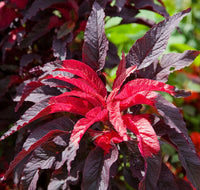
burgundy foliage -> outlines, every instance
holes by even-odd
[[[190,95],[190,92],[185,92],[165,83],[173,69],[178,70],[189,65],[200,53],[199,51],[187,51],[181,54],[174,53],[162,55],[172,32],[178,25],[182,18],[189,13],[190,9],[185,10],[169,18],[161,0],[157,1],[162,5],[156,4],[152,1],[117,1],[113,7],[110,1],[95,1],[37,0],[17,1],[12,0],[0,3],[0,18],[7,17],[0,25],[1,35],[5,36],[1,43],[2,51],[2,63],[0,69],[6,70],[8,76],[6,80],[2,71],[0,83],[6,82],[1,92],[2,101],[16,93],[14,100],[18,102],[15,110],[20,116],[10,129],[0,137],[1,142],[18,131],[18,137],[16,143],[16,155],[1,179],[2,183],[13,179],[14,184],[21,189],[33,189],[42,188],[51,190],[60,189],[82,189],[86,190],[127,189],[126,187],[142,190],[168,189],[179,190],[183,189],[182,182],[190,189],[190,184],[182,179],[177,179],[163,162],[160,144],[164,142],[173,145],[178,153],[180,161],[186,172],[189,180],[196,189],[200,190],[200,160],[189,136],[179,108],[161,96],[159,92],[167,93],[176,98]],[[122,23],[136,22],[152,26],[149,22],[135,17],[140,9],[147,9],[158,13],[165,17],[165,20],[155,25],[141,38],[135,42],[126,56],[122,53],[121,62],[116,54],[116,47],[107,40],[104,29],[104,16],[122,16]],[[111,91],[107,90],[105,77],[102,72],[105,67],[113,68],[116,64],[118,67]],[[84,40],[79,38],[84,30]],[[15,68],[11,63],[16,63]],[[12,101],[11,106],[16,105]],[[118,60],[118,63],[111,63]],[[18,85],[17,89],[13,88]]]

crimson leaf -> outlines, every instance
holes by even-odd
[[[94,2],[93,6],[92,11],[88,19],[85,31],[83,49],[82,58],[84,63],[88,64],[91,67],[96,71],[99,71],[104,67],[105,63],[106,54],[108,49],[108,41],[105,34],[104,27],[104,20],[105,14],[102,7],[96,2]]]

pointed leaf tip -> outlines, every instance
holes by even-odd
[[[105,14],[103,8],[96,2],[94,2],[92,9],[92,11],[88,19],[85,31],[83,49],[82,58],[84,63],[88,64],[91,67],[96,71],[99,71],[104,67],[105,63],[105,59],[107,54],[108,46],[108,41],[105,34],[104,27],[104,20]]]
[[[189,8],[187,9],[167,18],[154,26],[141,38],[136,41],[130,50],[126,57],[127,65],[128,67],[132,65],[137,65],[139,70],[148,66],[155,60],[159,58],[165,50],[167,46],[167,43],[172,32],[178,25],[181,20],[185,16],[189,13],[191,9]]]

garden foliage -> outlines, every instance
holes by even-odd
[[[166,83],[171,72],[190,65],[200,52],[194,50],[190,50],[180,53],[163,54],[172,31],[176,29],[179,23],[190,11],[190,8],[170,17],[163,6],[162,1],[157,1],[162,5],[158,5],[151,1],[115,1],[115,6],[109,1],[77,1],[55,0],[47,1],[37,0],[33,1],[15,1],[1,2],[1,15],[10,14],[1,24],[0,28],[5,35],[7,30],[11,30],[5,37],[1,44],[3,48],[2,57],[4,68],[10,72],[19,72],[19,74],[9,76],[4,80],[8,81],[3,93],[9,90],[13,84],[20,84],[17,89],[15,101],[19,101],[14,110],[19,113],[20,117],[10,129],[1,136],[0,140],[2,141],[18,131],[18,136],[16,146],[17,153],[1,180],[8,181],[11,177],[20,189],[37,189],[41,184],[41,180],[45,181],[45,188],[52,189],[71,189],[80,188],[90,190],[120,189],[161,190],[176,190],[183,189],[182,184],[186,184],[185,188],[192,189],[192,185],[198,190],[200,190],[200,159],[190,138],[180,110],[172,103],[166,100],[159,92],[167,93],[176,98],[189,96],[190,92],[178,89]],[[126,56],[122,52],[122,57],[119,61],[116,47],[107,40],[104,29],[104,20],[105,16],[122,18],[121,24],[136,22],[151,26],[150,30],[141,38],[136,41]],[[176,149],[181,163],[185,170],[190,183],[176,177],[165,164],[162,159],[162,153],[160,147],[164,143],[168,143]],[[152,26],[150,21],[135,17],[140,9],[147,9],[156,12],[167,18],[161,22]],[[104,67],[111,67],[118,66],[111,92],[106,89],[107,82],[103,71]],[[12,63],[18,62],[17,67],[7,64],[8,60]],[[81,35],[84,30],[84,41],[81,40]],[[28,109],[23,113],[22,107],[26,107]],[[9,70],[16,67],[17,71]]]

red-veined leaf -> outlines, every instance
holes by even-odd
[[[123,116],[123,118],[124,122],[128,129],[130,130],[136,135],[139,142],[138,146],[141,153],[143,157],[147,158],[148,157],[152,157],[153,154],[157,154],[159,152],[160,148],[158,140],[155,132],[151,124],[148,120],[147,117],[149,116],[145,115],[139,115],[133,116],[129,114],[127,114]]]
[[[120,88],[123,83],[126,79],[126,78],[130,76],[130,74],[134,72],[135,71],[137,67],[136,65],[134,66],[132,66],[126,69],[126,61],[124,53],[122,55],[122,60],[121,60],[116,73],[116,77],[113,84],[113,89],[116,88]]]
[[[39,81],[32,81],[26,85],[23,90],[21,98],[16,107],[15,109],[16,113],[21,106],[24,101],[28,95],[32,92],[37,88],[44,85],[45,84],[43,84]]]
[[[105,14],[103,8],[96,2],[94,2],[92,9],[92,11],[88,19],[85,31],[84,38],[83,51],[82,56],[83,62],[87,64],[96,71],[101,71],[105,64],[105,60],[108,48],[108,41],[105,34],[104,27],[104,20]]]
[[[95,106],[102,106],[102,102],[101,102],[93,96],[87,93],[81,91],[75,90],[71,90],[73,91],[66,92],[62,94],[51,98],[51,101],[60,102],[67,102],[68,100],[67,98],[71,96],[78,97],[82,99],[85,99],[86,100]]]
[[[121,111],[126,110],[126,109],[135,105],[144,104],[152,106],[155,106],[155,99],[157,96],[158,95],[154,92],[146,92],[145,91],[138,93],[134,94],[131,96],[121,101],[120,102],[120,109]]]
[[[137,79],[130,81],[124,85],[122,90],[121,91],[118,95],[116,95],[115,99],[118,100],[122,100],[127,98],[139,92],[146,91],[146,92],[151,91],[161,91],[166,92],[172,95],[176,95],[175,88],[175,87],[164,83],[153,80],[147,79]]]
[[[66,76],[63,76],[59,75],[54,77],[52,76],[47,76],[46,79],[57,79],[62,81],[67,82],[77,87],[82,90],[82,91],[90,94],[99,99],[102,103],[102,105],[106,103],[103,102],[105,102],[103,97],[97,92],[97,90],[92,87],[91,86],[88,81],[85,80],[80,78],[70,78]]]
[[[14,126],[1,136],[0,140],[2,140],[6,138],[15,132],[19,130],[26,125],[40,118],[48,115],[53,113],[62,112],[68,112],[77,114],[84,115],[91,109],[91,106],[88,105],[88,101],[81,100],[80,98],[70,97],[68,97],[68,102],[60,103],[49,104],[49,100],[52,100],[49,98],[41,102],[37,103],[27,110],[22,116],[20,120],[18,120]]]
[[[74,159],[76,155],[76,151],[77,151],[79,147],[79,143],[82,137],[91,125],[95,123],[96,122],[101,121],[103,122],[107,120],[108,118],[108,112],[105,108],[103,111],[101,107],[96,107],[92,109],[87,113],[86,118],[83,118],[78,121],[75,125],[71,135],[69,145],[62,153],[62,160],[61,162],[57,164],[56,168],[60,168],[64,163],[66,160],[67,162],[67,168],[69,172],[71,168],[71,163]]]
[[[17,155],[11,163],[8,170],[6,172],[4,176],[4,181],[10,173],[16,166],[17,165],[35,149],[43,144],[47,143],[50,140],[57,136],[65,134],[69,134],[71,131],[73,123],[66,117],[63,117],[56,119],[46,123],[46,124],[40,126],[30,134],[23,145],[22,149]]]
[[[110,94],[107,99],[107,108],[109,112],[109,119],[111,123],[115,129],[124,140],[125,141],[129,140],[128,139],[126,128],[123,122],[120,109],[120,101],[115,101],[114,98],[117,93],[120,90],[117,88],[115,88]]]
[[[38,147],[45,143],[49,140],[59,135],[61,135],[69,133],[69,132],[64,131],[60,130],[56,129],[58,130],[53,130],[48,133],[35,143],[30,146],[27,150],[25,149],[24,149],[20,152],[17,155],[11,163],[8,170],[6,172],[4,176],[3,180],[6,180],[7,177],[17,164],[22,160],[30,153]]]
[[[107,91],[103,83],[100,78],[99,78],[97,74],[92,68],[85,64],[79,61],[73,60],[67,60],[63,61],[63,68],[60,69],[71,73],[83,78],[84,79],[91,83],[91,84],[104,98],[107,94]]]

